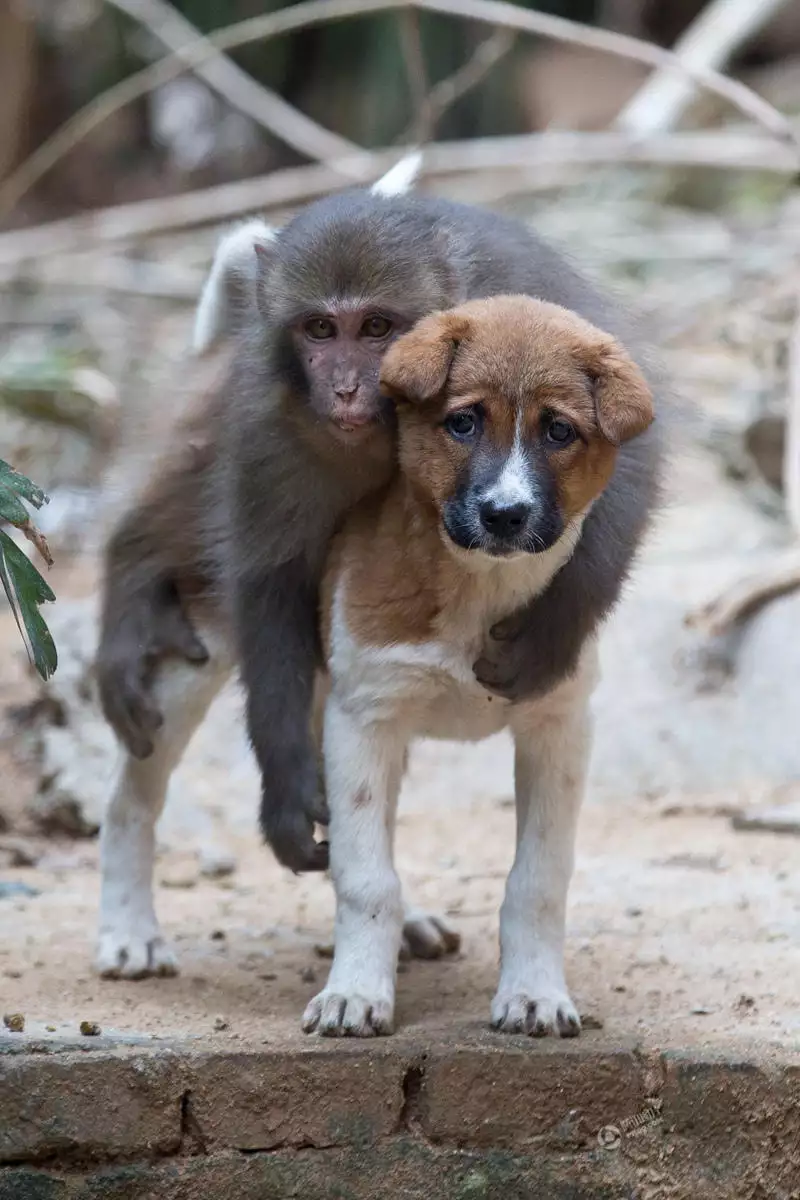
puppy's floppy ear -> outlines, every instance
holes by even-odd
[[[433,399],[443,391],[459,343],[469,332],[469,321],[455,312],[440,312],[424,318],[390,347],[383,360],[380,375],[380,387],[394,399],[418,403]]]
[[[655,418],[655,413],[652,392],[642,372],[630,356],[616,340],[607,337],[592,346],[588,356],[587,367],[592,383],[597,421],[601,433],[608,441],[617,446],[646,430]]]

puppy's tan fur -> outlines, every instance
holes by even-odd
[[[543,698],[512,704],[489,694],[476,681],[471,667],[492,624],[523,606],[549,583],[575,549],[585,514],[612,476],[618,444],[641,433],[654,418],[651,394],[639,369],[615,340],[569,312],[529,297],[494,297],[429,317],[393,345],[383,362],[382,383],[398,402],[400,471],[384,493],[353,512],[333,545],[323,589],[323,635],[328,671],[323,743],[331,825],[331,866],[337,894],[336,954],[327,986],[306,1008],[303,1028],[331,1035],[371,1036],[393,1028],[396,961],[404,911],[392,851],[395,809],[410,743],[416,735],[476,740],[508,727],[516,743],[517,850],[501,914],[501,975],[492,1007],[492,1024],[506,1032],[577,1034],[581,1026],[563,977],[563,947],[566,897],[572,862],[575,827],[590,743],[588,701],[596,675],[594,642],[586,645],[576,673]],[[479,532],[474,549],[452,540],[445,518],[475,494],[481,523],[484,482],[491,493],[504,478],[559,513],[555,531],[539,553],[519,539],[499,548]],[[442,424],[448,413],[481,412],[480,432],[466,441]],[[569,421],[579,437],[557,446],[549,434],[554,416]]]
[[[441,426],[445,413],[480,402],[487,411],[487,435],[500,447],[511,448],[518,413],[522,415],[523,437],[536,437],[547,411],[570,420],[582,437],[553,457],[565,525],[579,517],[602,492],[613,472],[618,444],[644,430],[654,417],[651,393],[640,370],[616,340],[565,309],[525,297],[494,297],[426,318],[390,349],[383,363],[382,384],[398,403],[400,473],[386,490],[354,512],[332,549],[322,595],[324,637],[329,648],[331,601],[337,578],[347,575],[346,622],[356,640],[369,644],[428,641],[465,583],[465,565],[441,530],[441,506],[451,494],[470,450],[449,437]]]

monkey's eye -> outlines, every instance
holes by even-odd
[[[472,440],[478,433],[480,429],[480,421],[478,412],[473,409],[463,409],[451,413],[445,418],[444,427],[454,439],[464,442]]]
[[[330,320],[326,318],[313,318],[305,322],[304,329],[306,334],[313,340],[325,340],[335,337],[336,331],[334,323]]]
[[[379,315],[375,315],[366,319],[362,325],[361,330],[362,335],[369,338],[378,339],[386,337],[392,328],[392,323],[389,319]]]
[[[573,426],[566,419],[555,417],[549,423],[546,433],[546,441],[559,448],[563,448],[570,444],[577,438],[577,434]]]

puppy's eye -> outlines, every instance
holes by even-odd
[[[546,436],[546,440],[553,445],[562,448],[572,443],[576,439],[577,434],[573,426],[567,421],[561,418],[553,418],[547,429]]]
[[[464,409],[449,414],[444,422],[444,427],[451,436],[460,441],[468,441],[475,437],[479,431],[479,417],[475,410]]]
[[[312,318],[305,323],[304,328],[306,335],[314,340],[325,340],[335,337],[336,332],[334,323],[330,320],[326,318]]]
[[[361,329],[362,335],[369,338],[378,339],[386,337],[392,329],[392,323],[389,319],[378,315],[370,317],[363,322]]]

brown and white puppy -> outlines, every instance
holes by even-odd
[[[323,625],[329,684],[324,716],[324,755],[331,820],[331,865],[337,898],[335,957],[326,987],[305,1009],[303,1028],[323,1034],[369,1036],[393,1029],[396,966],[403,919],[400,885],[393,863],[394,817],[409,744],[416,735],[475,741],[509,727],[516,744],[517,851],[500,916],[501,971],[491,1013],[493,1026],[509,1033],[578,1035],[581,1024],[564,979],[563,954],[566,897],[572,869],[575,831],[590,743],[589,697],[596,678],[596,646],[588,642],[576,672],[543,698],[514,704],[489,695],[476,681],[471,666],[490,626],[544,589],[574,551],[585,515],[612,477],[619,445],[646,430],[655,416],[646,378],[617,341],[572,313],[532,298],[507,296],[475,301],[423,320],[387,352],[382,371],[383,388],[398,402],[400,472],[382,495],[362,504],[346,522],[331,551],[323,593]]]

